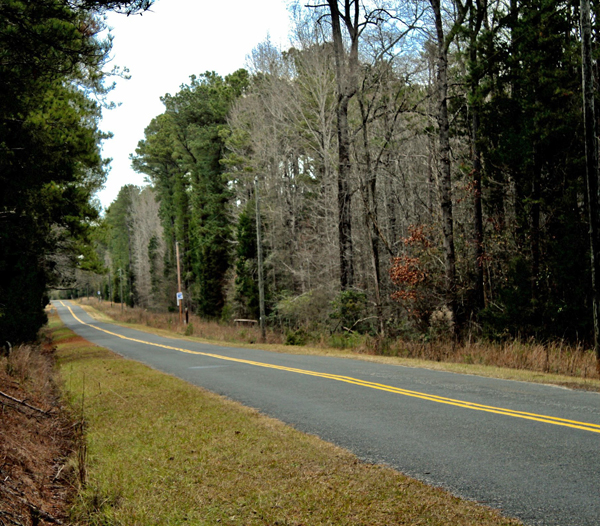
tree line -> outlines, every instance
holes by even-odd
[[[119,70],[105,71],[112,40],[103,35],[103,15],[110,10],[131,14],[147,10],[152,0],[41,0],[37,1],[3,0],[0,4],[0,347],[6,347],[33,339],[46,320],[44,308],[48,301],[48,287],[68,286],[74,267],[101,270],[102,266],[90,242],[91,225],[99,216],[99,206],[91,198],[104,182],[106,163],[100,156],[100,143],[109,136],[97,128],[110,86],[108,81],[111,74],[120,74]]]
[[[148,177],[148,189],[124,189],[106,213],[105,259],[115,268],[127,267],[130,300],[145,305],[167,306],[174,302],[174,243],[180,243],[186,300],[192,309],[212,317],[258,317],[254,179],[260,181],[267,309],[272,323],[289,329],[325,329],[417,338],[472,334],[490,338],[593,340],[593,300],[588,211],[598,196],[587,192],[582,93],[582,39],[579,2],[550,0],[355,1],[329,0],[318,5],[295,7],[293,45],[284,51],[266,41],[252,51],[246,68],[223,78],[211,72],[196,76],[176,94],[163,97],[165,111],[151,121],[132,159],[134,168]],[[158,204],[152,234],[136,249],[131,240],[116,247],[133,221],[145,221],[134,206],[125,204],[133,192],[137,197],[152,192]],[[597,47],[599,31],[595,5],[591,14],[591,42]],[[592,48],[593,65],[597,74],[597,49]]]

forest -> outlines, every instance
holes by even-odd
[[[12,203],[11,182],[23,182],[3,169],[0,217],[4,231],[16,209],[35,223],[31,209],[53,215],[51,203],[78,202],[79,212],[57,213],[21,236],[37,236],[30,255],[45,276],[58,267],[64,295],[84,295],[99,289],[105,299],[155,311],[176,310],[178,250],[185,306],[194,314],[223,321],[260,318],[259,269],[264,276],[265,321],[292,343],[331,334],[423,341],[454,339],[564,341],[594,346],[599,306],[596,288],[598,190],[596,94],[600,32],[597,7],[584,1],[530,0],[331,0],[292,5],[291,46],[281,50],[267,39],[249,53],[246,67],[223,77],[211,71],[195,75],[175,93],[162,96],[165,111],[150,121],[131,159],[134,169],[146,176],[147,187],[126,186],[102,216],[88,199],[102,183],[102,162],[93,148],[97,110],[85,96],[81,66],[56,78],[35,97],[48,103],[48,111],[75,112],[89,137],[77,137],[73,148],[92,148],[75,162],[70,155],[64,167],[47,166],[44,156],[27,158],[37,165],[21,167],[9,159],[5,164],[32,175],[24,209]],[[3,246],[1,296],[6,301],[19,274],[5,270],[11,260]],[[73,244],[84,237],[69,267],[63,248],[58,255],[41,247]],[[15,252],[23,249],[18,237],[2,236],[2,243]],[[31,126],[42,126],[46,115],[31,115]],[[68,230],[70,242],[51,241],[50,232],[60,240]],[[8,129],[1,139],[3,147],[14,137]],[[46,279],[32,295],[57,282]],[[23,89],[2,80],[2,90]],[[42,144],[40,154],[47,154],[53,145]],[[265,258],[259,268],[258,248]]]
[[[39,329],[47,321],[44,308],[48,301],[48,288],[71,287],[75,269],[104,271],[90,238],[101,209],[92,197],[105,181],[106,162],[101,157],[100,144],[109,136],[98,129],[102,108],[107,107],[112,75],[122,75],[118,69],[107,70],[111,41],[110,37],[103,37],[103,17],[109,10],[130,14],[142,12],[151,5],[152,0],[3,0],[0,4],[0,349],[35,339]]]

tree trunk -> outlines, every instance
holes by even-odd
[[[475,309],[476,313],[485,308],[484,267],[484,240],[482,198],[482,174],[481,151],[479,145],[479,129],[480,119],[478,94],[480,77],[476,70],[478,59],[477,40],[487,9],[487,5],[478,3],[471,7],[470,24],[470,34],[469,51],[471,67],[470,90],[470,104],[472,131],[472,162],[474,218],[475,268],[475,282],[474,286],[475,296]]]
[[[534,314],[537,319],[538,313],[538,308],[536,300],[539,300],[539,285],[541,258],[540,237],[540,217],[541,209],[540,205],[541,191],[541,182],[542,166],[540,157],[537,144],[534,148],[533,176],[531,192],[531,227],[530,236],[532,260],[531,293],[534,306]]]
[[[344,96],[338,105],[337,112],[338,136],[338,205],[340,268],[340,282],[342,291],[354,286],[354,273],[351,215],[351,195],[349,185],[349,180],[351,171],[350,150],[350,140],[348,126],[348,110],[349,98]]]
[[[132,309],[134,306],[133,283],[133,271],[132,244],[130,228],[131,228],[130,222],[132,218],[128,217],[127,220],[126,228],[128,244],[128,260],[127,277],[128,281],[129,297],[127,303]],[[129,210],[128,214],[132,213]]]
[[[588,203],[590,243],[590,250],[592,286],[594,337],[594,347],[596,358],[598,375],[600,372],[600,296],[598,288],[598,279],[600,275],[600,258],[598,252],[599,247],[598,232],[599,222],[598,213],[600,209],[598,195],[598,161],[597,138],[597,126],[595,117],[594,92],[594,83],[592,65],[591,32],[590,0],[581,0],[582,69],[586,163],[586,170],[585,174]]]
[[[366,181],[361,183],[365,211],[364,218],[365,224],[370,240],[370,244],[373,268],[374,290],[375,294],[376,310],[380,335],[385,336],[385,326],[383,316],[383,309],[381,295],[381,275],[380,268],[379,235],[377,230],[378,216],[377,193],[377,172],[374,168],[369,145],[369,123],[368,115],[362,100],[359,100],[362,120],[362,131],[365,162]]]
[[[452,314],[455,330],[458,330],[457,315],[456,286],[456,264],[454,240],[450,150],[448,109],[447,105],[448,83],[447,77],[448,69],[448,47],[446,37],[444,33],[442,15],[439,0],[430,0],[434,11],[437,39],[437,76],[438,106],[437,111],[438,133],[438,142],[440,169],[440,195],[442,218],[443,238],[446,290],[446,303]]]
[[[484,279],[484,243],[482,203],[481,154],[478,144],[479,112],[476,103],[472,108],[472,116],[473,150],[472,154],[473,160],[474,212],[475,250],[475,304],[478,311],[485,308]]]
[[[348,120],[348,110],[350,101],[357,91],[356,84],[356,69],[358,62],[358,33],[357,28],[359,8],[358,2],[344,1],[345,13],[344,21],[350,36],[351,46],[349,55],[345,52],[341,24],[342,17],[338,5],[338,0],[328,0],[331,15],[333,42],[336,68],[336,78],[338,103],[336,108],[337,118],[338,154],[338,211],[339,233],[340,273],[340,284],[342,290],[346,290],[354,285],[354,270],[351,215],[351,195],[349,182],[351,173],[350,138]],[[352,21],[351,12],[354,8],[354,16]]]

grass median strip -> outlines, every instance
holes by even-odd
[[[273,525],[361,524],[374,526],[395,524],[514,525],[519,523],[501,517],[498,512],[457,498],[402,475],[386,467],[364,464],[349,452],[298,431],[264,415],[133,361],[123,359],[82,339],[66,329],[54,316],[51,323],[58,348],[59,363],[66,393],[74,408],[82,408],[87,427],[87,481],[73,506],[73,520],[79,524],[160,525],[190,524]]]

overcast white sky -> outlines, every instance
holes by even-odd
[[[98,195],[104,209],[115,199],[121,187],[126,184],[143,185],[143,177],[130,168],[129,154],[134,153],[139,140],[144,138],[143,131],[152,119],[165,110],[159,98],[166,93],[176,93],[181,85],[188,82],[190,75],[212,70],[224,76],[244,66],[246,57],[256,45],[269,35],[274,43],[287,46],[288,26],[287,0],[157,0],[151,11],[139,16],[110,15],[107,22],[114,36],[112,64],[129,68],[131,80],[119,80],[110,98],[121,105],[116,109],[105,112],[100,128],[113,133],[114,137],[104,143],[103,155],[113,159],[105,188]]]

